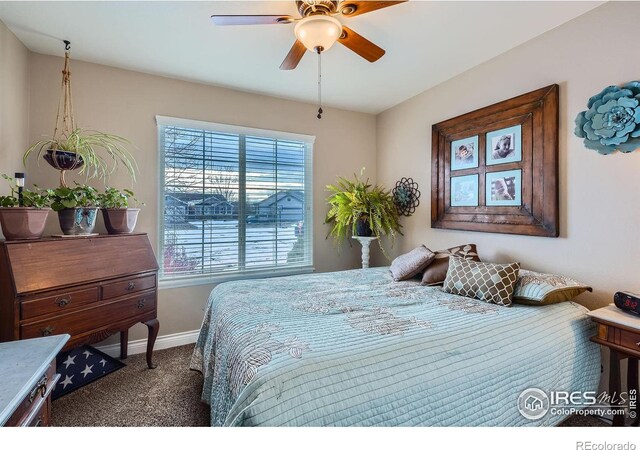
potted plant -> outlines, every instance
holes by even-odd
[[[379,238],[386,235],[391,237],[393,245],[396,234],[401,234],[398,212],[394,202],[391,192],[379,185],[371,186],[368,179],[363,181],[354,174],[354,181],[339,177],[336,185],[328,185],[327,190],[332,193],[327,200],[331,207],[324,221],[332,226],[328,236],[334,237],[337,242],[343,241],[354,235],[361,236],[375,236]],[[387,256],[380,239],[378,240],[381,250]],[[364,174],[364,169],[362,169],[360,176]]]
[[[121,191],[115,188],[107,187],[105,191],[98,196],[98,201],[101,207],[106,228],[109,234],[123,234],[132,233],[135,227],[140,208],[130,208],[128,203],[132,200],[138,204],[143,204],[138,201],[131,190],[125,189]]]
[[[76,128],[57,136],[51,136],[37,142],[27,149],[23,156],[24,164],[34,152],[38,157],[42,156],[53,167],[61,170],[61,185],[64,185],[64,171],[69,170],[80,169],[78,173],[86,175],[87,179],[100,178],[104,180],[115,171],[119,162],[126,168],[131,177],[135,180],[136,162],[125,146],[129,144],[128,140],[119,136]],[[106,161],[113,161],[113,166],[109,165]]]
[[[20,200],[18,194],[18,188],[13,178],[3,174],[2,177],[10,183],[11,194],[7,196],[0,196],[0,223],[4,237],[8,240],[27,239],[39,239],[43,234],[48,214],[51,209],[48,206],[50,201],[48,192],[39,190],[35,191],[31,191],[26,189],[22,192],[22,205],[20,205]]]
[[[126,148],[130,144],[128,140],[116,135],[83,129],[76,126],[72,103],[70,69],[70,41],[65,41],[65,55],[62,82],[62,87],[53,136],[48,136],[29,147],[23,155],[23,160],[25,164],[30,155],[36,154],[38,158],[42,156],[54,168],[60,170],[60,185],[66,188],[65,171],[80,169],[79,174],[85,174],[88,179],[96,177],[105,180],[112,172],[116,170],[119,164],[123,165],[134,180],[137,167],[135,160]]]
[[[53,190],[48,190],[50,196],[52,201],[51,206],[53,210],[58,212],[59,224],[64,235],[88,235],[92,234],[95,226],[99,206],[98,199],[98,192],[91,186],[77,184],[74,188],[61,186]]]

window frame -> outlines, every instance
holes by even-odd
[[[315,140],[315,136],[211,122],[157,115],[156,120],[158,161],[159,159],[159,169],[157,191],[158,195],[157,248],[157,254],[158,264],[162,269],[164,249],[164,204],[165,162],[162,131],[164,127],[169,126],[182,127],[214,132],[253,136],[261,138],[268,138],[303,142],[305,146],[305,180],[304,184],[306,205],[304,211],[305,232],[309,234],[310,264],[291,267],[254,269],[213,274],[204,274],[167,277],[162,275],[162,271],[158,278],[158,289],[167,289],[212,284],[216,284],[227,281],[285,276],[299,274],[314,273],[313,216],[313,148]]]

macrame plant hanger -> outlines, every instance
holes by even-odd
[[[70,69],[70,41],[64,39],[65,49],[64,67],[62,73],[61,95],[59,101],[53,137],[53,141],[58,143],[59,137],[66,140],[75,129],[75,123],[73,111],[71,83],[70,78],[71,74]],[[65,171],[81,167],[84,162],[80,159],[70,167],[61,167],[58,162],[58,155],[55,154],[58,150],[56,143],[52,147],[53,152],[51,165],[60,171],[60,186],[67,187],[65,180]]]

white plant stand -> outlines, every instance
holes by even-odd
[[[370,237],[358,236],[352,236],[352,238],[360,242],[362,246],[362,268],[364,269],[369,268],[370,248],[370,243],[378,238],[374,236]]]

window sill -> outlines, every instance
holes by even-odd
[[[239,273],[228,273],[212,275],[204,275],[179,277],[159,280],[158,285],[159,290],[189,287],[201,285],[214,285],[229,281],[245,280],[263,278],[270,278],[303,274],[309,274],[315,272],[315,268],[312,265],[285,269],[264,269]]]

